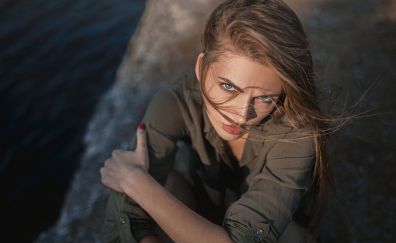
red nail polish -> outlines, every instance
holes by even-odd
[[[139,125],[138,128],[140,130],[145,130],[145,125],[143,123]]]

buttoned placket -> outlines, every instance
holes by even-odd
[[[120,224],[122,225],[126,223],[127,221],[126,216],[122,215],[121,215],[119,219]]]

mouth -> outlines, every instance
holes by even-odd
[[[235,135],[240,135],[242,132],[240,128],[236,126],[232,125],[230,125],[222,124],[223,130],[224,130],[230,134]]]

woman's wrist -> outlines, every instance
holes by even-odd
[[[130,197],[135,200],[136,195],[138,194],[138,190],[143,186],[142,183],[144,183],[145,179],[144,177],[151,176],[142,168],[137,166],[133,166],[133,169],[130,170],[130,172],[126,178],[125,177],[121,186],[124,192]]]

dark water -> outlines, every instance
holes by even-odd
[[[1,201],[0,214],[3,222],[1,239],[13,238],[11,242],[30,242],[43,230],[55,222],[71,178],[78,165],[79,159],[84,149],[82,139],[88,121],[95,109],[95,105],[100,97],[114,82],[116,70],[126,49],[127,43],[134,31],[144,7],[144,0],[81,0],[77,1],[63,0],[12,0],[6,1],[0,0],[0,183]]]

